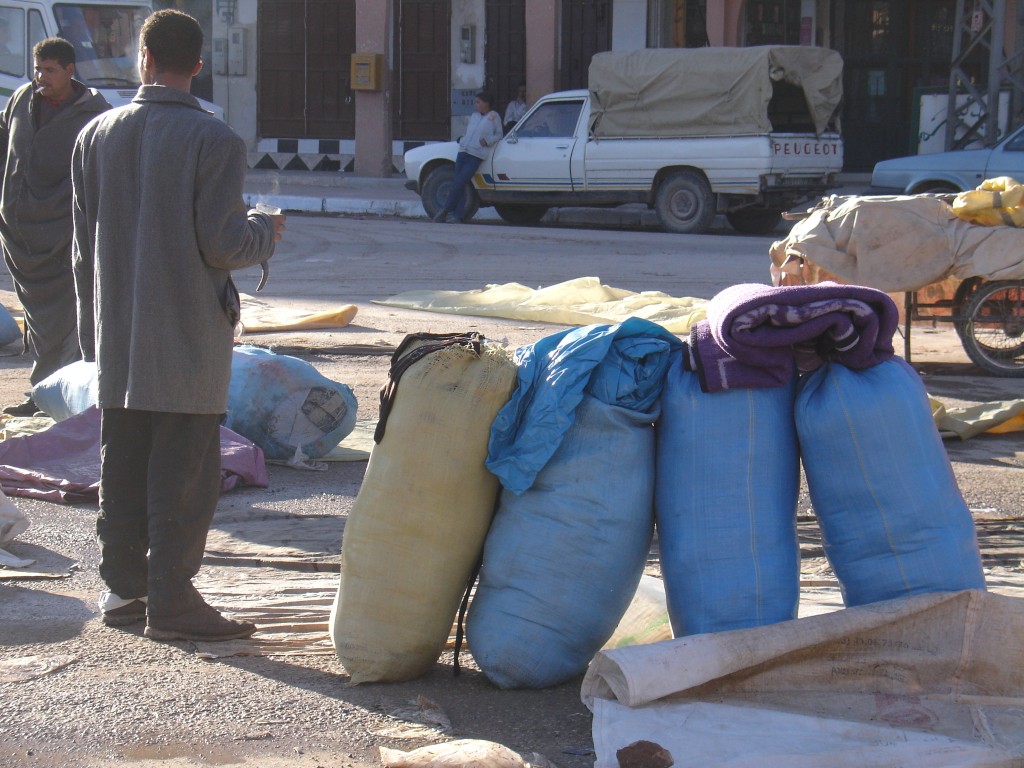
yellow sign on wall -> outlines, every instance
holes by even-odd
[[[356,90],[380,91],[381,86],[383,63],[383,55],[378,53],[352,53],[351,57],[350,88]]]

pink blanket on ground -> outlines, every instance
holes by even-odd
[[[59,503],[71,504],[97,502],[98,498],[100,467],[100,410],[92,407],[37,434],[13,438],[0,442],[0,487],[6,495],[31,497]],[[263,451],[245,438],[221,426],[221,491],[226,492],[240,485],[265,487],[269,484]]]

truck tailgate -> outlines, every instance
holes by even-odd
[[[806,134],[782,134],[776,133],[769,136],[772,155],[772,172],[788,175],[815,175],[840,172],[843,165],[843,144],[838,134],[824,134],[820,137]]]

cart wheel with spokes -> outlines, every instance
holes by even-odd
[[[962,343],[967,332],[967,324],[966,305],[970,298],[980,285],[984,284],[984,278],[975,276],[964,279],[958,286],[952,300],[953,323],[957,334]]]
[[[997,281],[982,283],[970,296],[964,309],[961,335],[964,348],[971,360],[991,374],[1004,377],[1024,377],[1024,281]]]

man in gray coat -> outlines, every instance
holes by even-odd
[[[219,424],[226,409],[238,296],[229,271],[258,264],[272,257],[285,218],[246,210],[242,197],[246,166],[246,144],[225,124],[204,111],[188,90],[201,65],[202,31],[193,17],[168,9],[151,15],[141,29],[139,65],[142,85],[131,103],[94,119],[79,135],[72,160],[75,233],[73,255],[82,356],[97,363],[101,432],[100,510],[97,523],[101,576],[107,588],[99,600],[105,624],[119,626],[146,619],[145,635],[154,639],[226,640],[252,635],[254,624],[228,619],[206,603],[191,582],[198,571],[219,494],[220,478]]]
[[[111,107],[101,94],[74,79],[75,57],[73,45],[59,37],[40,41],[33,49],[35,65],[34,80],[15,91],[0,117],[0,146],[6,159],[0,196],[0,242],[19,299],[24,309],[24,345],[34,360],[29,383],[35,385],[55,371],[81,358],[76,327],[75,294],[71,263],[72,226],[70,160],[77,133],[95,116]],[[33,415],[37,409],[30,396],[25,402],[2,409],[10,415]]]

